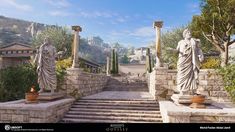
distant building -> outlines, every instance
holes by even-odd
[[[24,44],[15,42],[8,45],[4,46],[0,48],[0,59],[1,57],[0,64],[0,68],[6,68],[4,67],[14,66],[25,63],[29,63],[31,58],[34,54],[36,52],[31,46]]]
[[[103,41],[100,37],[92,37],[88,38],[88,44],[93,46],[97,46],[101,47],[102,46],[104,42]]]
[[[134,50],[134,55],[130,55],[129,57],[130,59],[130,63],[135,64],[145,64],[146,59],[146,55],[147,47],[141,47]],[[152,52],[150,48],[150,54]]]

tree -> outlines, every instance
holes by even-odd
[[[202,34],[211,44],[215,46],[218,51],[220,52],[221,58],[221,66],[223,67],[228,64],[228,46],[235,42],[235,38],[233,40],[231,36],[235,34],[235,0],[202,0],[201,3],[201,15],[193,16],[192,24],[192,28],[193,34],[197,34],[202,33]]]
[[[124,64],[128,64],[129,62],[129,57],[128,59],[127,54],[125,54],[121,59],[121,61],[120,62]]]
[[[115,74],[115,66],[116,68],[115,63],[115,59],[116,61],[115,56],[115,51],[116,50],[112,49],[111,56],[111,74]]]
[[[152,67],[151,62],[151,57],[150,50],[151,49],[147,48],[146,55],[146,71],[150,73],[152,72],[152,68],[151,65]]]
[[[170,52],[172,51],[167,50],[167,48],[171,48],[176,49],[178,42],[183,39],[183,35],[182,37],[183,32],[186,27],[187,26],[181,26],[183,27],[176,28],[169,31],[168,31],[162,35],[162,41],[161,39],[162,45],[162,58],[164,63],[168,63],[169,64],[169,68],[174,69],[176,69],[178,57],[179,56],[175,53]]]
[[[118,54],[119,53],[115,52],[115,74],[118,74],[119,73],[118,60]]]
[[[44,31],[43,29],[42,33],[34,37],[32,43],[34,47],[36,47],[40,46],[43,42],[45,37],[48,36],[51,38],[52,43],[56,48],[57,52],[59,51],[63,51],[63,57],[66,58],[71,56],[71,47],[73,40],[73,35],[69,33],[67,29],[66,28],[58,27],[54,26],[56,27],[47,27]]]

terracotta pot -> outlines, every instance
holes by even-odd
[[[27,93],[25,95],[26,100],[29,101],[36,101],[38,97],[38,93],[34,92],[33,93],[31,92]]]
[[[192,97],[192,103],[199,103],[199,104],[204,102],[205,100],[205,96],[200,95],[196,95]]]

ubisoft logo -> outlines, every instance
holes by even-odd
[[[8,130],[6,131],[10,130],[10,125],[5,125],[5,130]]]

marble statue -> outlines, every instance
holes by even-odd
[[[204,59],[204,57],[201,49],[200,48],[200,40],[198,39],[192,38],[191,33],[189,29],[185,29],[183,33],[183,35],[184,39],[179,41],[178,44],[177,49],[176,49],[179,54],[179,56],[177,64],[177,90],[180,94],[181,95],[192,95],[196,94],[196,90],[198,85],[198,77],[200,66],[200,61],[201,63]]]
[[[55,47],[52,45],[50,40],[47,36],[44,40],[44,43],[40,46],[38,50],[38,54],[36,56],[35,61],[37,65],[38,82],[39,84],[40,89],[39,93],[41,93],[49,90],[52,93],[54,93],[55,88],[56,90],[57,85],[56,70],[55,72],[56,65],[55,63],[56,51]]]

